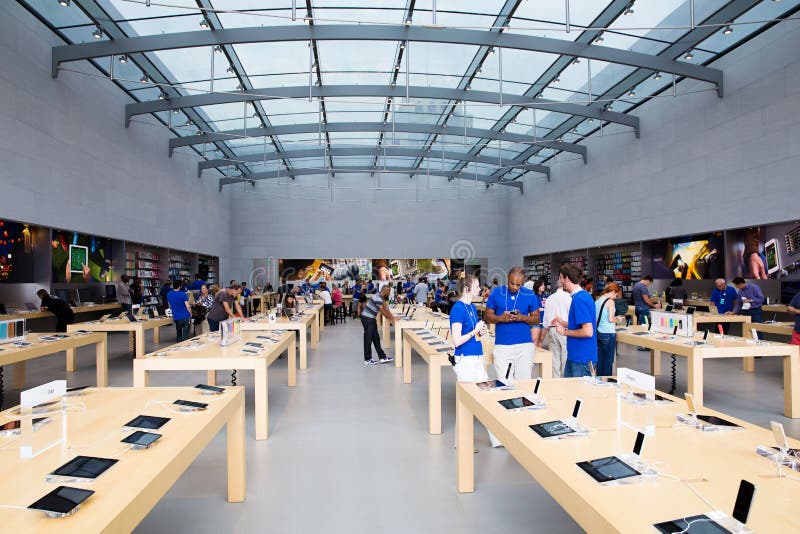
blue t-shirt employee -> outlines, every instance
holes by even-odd
[[[535,347],[531,335],[530,327],[539,323],[539,319],[541,303],[533,291],[523,287],[524,277],[523,269],[517,266],[510,270],[507,277],[507,285],[496,288],[487,299],[484,320],[490,324],[496,324],[495,345],[493,358],[497,377],[501,380],[508,376],[518,380],[531,378]]]
[[[594,299],[580,285],[582,270],[577,266],[570,264],[565,264],[560,267],[560,279],[564,290],[572,295],[567,324],[562,320],[558,318],[553,319],[558,334],[567,336],[567,359],[563,376],[567,378],[571,377],[590,376],[589,362],[596,366],[597,362],[597,343],[595,307]]]

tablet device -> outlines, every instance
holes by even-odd
[[[443,347],[445,348],[440,348],[436,349],[438,353],[439,352],[449,352],[451,349],[447,347]]]
[[[558,420],[539,424],[529,425],[530,428],[540,436],[544,438],[547,438],[574,433],[574,429],[562,421]]]
[[[687,306],[685,313],[688,315],[692,315],[695,313],[696,309],[696,307],[692,306]]]
[[[664,312],[672,312],[674,308],[675,307],[671,304],[665,305]]]
[[[260,343],[254,342],[247,342],[246,341],[245,346],[259,348],[263,347],[264,346]]]
[[[766,260],[766,269],[768,274],[772,274],[780,270],[780,258],[776,239],[769,239],[764,246],[764,256]]]
[[[173,402],[174,405],[180,406],[182,410],[186,409],[191,410],[205,410],[209,404],[205,403],[201,403],[193,401],[181,400],[180,399]]]
[[[488,380],[490,381],[481,382],[476,384],[481,390],[489,391],[494,389],[505,388],[510,387],[504,383],[499,380]]]
[[[633,396],[640,399],[647,400],[652,400],[661,402],[662,401],[669,402],[673,402],[672,400],[664,397],[658,394],[654,394],[652,398],[649,398],[646,393],[638,392],[633,392]]]
[[[135,418],[124,425],[124,427],[137,428],[152,430],[159,429],[171,419],[168,418],[144,415],[140,415]]]
[[[27,507],[29,509],[42,511],[53,517],[58,517],[68,515],[75,511],[79,505],[96,492],[92,490],[64,486],[60,486],[55,489]]]
[[[706,423],[710,425],[716,426],[739,427],[741,426],[734,423],[718,417],[709,415],[696,415],[697,419]]]
[[[634,332],[633,335],[641,336],[645,336],[649,334],[649,332]]]
[[[153,433],[142,431],[136,431],[121,440],[122,443],[131,444],[133,449],[144,449],[148,448],[157,440],[161,437],[161,434]]]
[[[615,456],[576,463],[578,466],[598,482],[603,483],[622,479],[640,475],[641,473],[630,466]]]
[[[224,393],[225,389],[221,387],[207,385],[205,384],[198,384],[194,387],[201,390],[206,394],[219,394]]]
[[[21,420],[13,420],[0,425],[0,434],[19,434],[21,431]],[[42,417],[40,418],[36,418],[32,420],[33,428],[35,430],[51,421],[50,417]]]
[[[525,397],[517,397],[510,399],[506,399],[498,401],[503,407],[509,410],[531,407],[535,407],[536,403]]]
[[[429,343],[430,346],[434,346],[443,345],[444,343],[445,342],[438,341],[434,341]]]
[[[656,524],[654,526],[658,532],[666,534],[674,534],[678,533],[693,534],[732,534],[726,529],[705,515],[692,516]]]
[[[61,466],[49,474],[48,477],[57,477],[74,478],[90,480],[94,480],[119,461],[117,459],[83,456],[77,456]]]
[[[37,308],[34,303],[28,302],[26,302],[24,303],[28,311],[37,311]]]

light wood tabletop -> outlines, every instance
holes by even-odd
[[[67,326],[67,332],[75,332],[79,330],[94,332],[128,332],[130,341],[136,357],[138,358],[144,356],[145,352],[145,335],[148,330],[152,330],[154,344],[160,343],[160,329],[162,326],[173,325],[173,319],[166,317],[162,317],[131,322],[127,318],[108,318],[105,322],[92,321],[72,324]]]
[[[304,312],[292,319],[284,317],[278,317],[274,323],[270,322],[267,315],[262,314],[242,320],[241,325],[243,332],[251,331],[291,330],[299,332],[299,343],[298,347],[299,351],[300,369],[307,369],[308,361],[307,353],[308,349],[307,332],[311,331],[311,348],[316,349],[319,342],[319,324],[315,313],[306,313]]]
[[[27,311],[16,313],[0,315],[0,320],[7,320],[24,319],[29,320],[43,318],[55,318],[55,315],[48,311],[36,310],[38,311]],[[110,303],[106,304],[80,305],[71,308],[75,315],[87,313],[120,310],[121,306],[117,303]]]
[[[546,408],[541,410],[508,411],[497,401],[532,393],[533,381],[518,382],[512,391],[483,391],[474,384],[460,382],[457,387],[457,488],[459,492],[475,492],[474,462],[485,455],[473,455],[473,422],[475,417],[503,443],[504,447],[520,464],[574,519],[586,532],[655,532],[652,524],[719,510],[731,515],[740,480],[744,478],[757,486],[748,524],[755,532],[800,532],[800,516],[795,512],[800,496],[800,483],[786,478],[778,478],[775,464],[756,455],[756,446],[774,444],[772,432],[705,408],[701,410],[702,414],[716,415],[740,424],[743,429],[725,432],[704,432],[685,425],[676,425],[676,415],[687,411],[685,401],[672,397],[673,404],[636,406],[620,399],[615,388],[599,388],[582,379],[552,379],[543,381],[538,394],[546,399]],[[642,429],[647,423],[655,427],[655,433],[645,439],[641,459],[650,464],[661,476],[639,484],[601,485],[579,468],[575,463],[631,452],[638,429]],[[567,418],[577,397],[583,399],[579,420],[590,429],[588,435],[558,440],[541,439],[528,425]],[[693,492],[692,487],[712,504],[712,508]],[[800,447],[798,440],[791,440],[791,447]]]
[[[403,354],[403,330],[411,328],[434,328],[449,329],[449,318],[446,314],[434,312],[425,306],[415,306],[413,313],[409,311],[409,306],[394,305],[389,310],[400,319],[395,321],[388,320],[380,315],[380,329],[385,349],[394,346],[394,355],[395,367],[401,367]],[[394,327],[394,341],[390,337],[390,327]]]
[[[648,332],[645,326],[635,326],[627,329],[618,329],[616,334],[617,342],[651,349],[651,357],[650,374],[661,375],[661,353],[673,354],[687,358],[688,376],[688,392],[694,395],[696,402],[701,406],[703,402],[703,363],[705,359],[716,358],[741,358],[746,356],[777,357],[783,358],[784,388],[784,416],[791,418],[800,418],[800,354],[798,346],[783,343],[769,342],[756,343],[741,337],[709,335],[705,345],[692,345],[693,342],[702,340],[702,335],[696,334],[693,339],[677,336]]]
[[[157,503],[221,429],[227,425],[227,498],[229,502],[243,502],[246,495],[244,419],[244,387],[227,388],[225,393],[211,400],[194,388],[117,388],[88,388],[81,397],[68,398],[68,410],[48,415],[55,421],[37,431],[37,435],[51,433],[54,440],[65,431],[65,444],[51,448],[31,459],[20,460],[18,448],[6,448],[0,455],[0,475],[4,481],[0,488],[0,504],[24,507],[22,509],[0,508],[0,523],[18,532],[33,533],[116,533],[132,531]],[[96,492],[71,516],[58,519],[47,518],[42,512],[23,509],[58,486],[45,481],[45,476],[77,455],[114,457],[119,461],[90,484],[70,483],[65,485],[90,489]],[[147,415],[171,418],[164,426],[155,432],[163,435],[148,450],[129,450],[121,440],[133,431],[123,431],[122,426],[139,415]],[[170,404],[177,399],[209,403],[208,409],[197,412],[179,412]],[[221,497],[225,494],[220,483],[211,476],[205,483]],[[9,421],[9,410],[0,415],[3,423]],[[66,422],[57,425],[56,418]]]
[[[294,331],[285,331],[281,333],[253,332],[243,332],[241,340],[225,347],[219,346],[220,337],[214,333],[196,337],[176,345],[149,354],[133,361],[133,387],[148,387],[150,373],[154,371],[174,371],[207,370],[206,384],[216,385],[216,370],[253,370],[255,375],[255,435],[257,440],[268,439],[268,368],[286,351],[288,355],[288,386],[292,387],[296,386],[296,343]],[[247,343],[260,343],[261,347],[246,346]],[[256,351],[257,354],[242,351],[244,350]]]
[[[9,344],[0,345],[0,367],[14,363],[13,372],[13,387],[18,390],[23,389],[26,383],[26,361],[32,359],[58,353],[62,351],[66,351],[66,368],[67,372],[73,372],[77,369],[76,358],[76,348],[96,344],[96,380],[98,388],[107,386],[107,361],[107,338],[105,333],[70,334],[56,333],[28,333],[25,337],[25,341],[32,344],[28,347],[19,347]],[[41,337],[64,336],[68,337],[51,341],[42,341]]]

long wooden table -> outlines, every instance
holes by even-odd
[[[259,339],[266,333],[252,332],[243,332],[242,340],[223,348],[219,343],[219,335],[207,334],[150,354],[133,362],[133,387],[145,387],[149,385],[150,373],[154,371],[172,371],[207,370],[207,385],[216,385],[216,370],[254,370],[255,378],[255,435],[257,440],[264,440],[268,438],[268,368],[285,350],[288,355],[288,386],[292,387],[296,386],[296,343],[294,330],[270,335],[279,342],[271,343],[265,339]],[[264,349],[258,354],[243,353],[242,349],[247,342],[261,343]]]
[[[506,410],[497,401],[532,393],[533,381],[520,382],[514,391],[484,391],[470,383],[457,383],[456,431],[457,487],[459,492],[475,492],[474,461],[482,455],[473,455],[474,417],[501,440],[506,449],[520,464],[566,511],[587,532],[641,533],[654,531],[653,524],[713,511],[690,488],[689,483],[718,509],[730,515],[740,480],[745,479],[758,486],[748,523],[755,532],[800,532],[800,517],[796,512],[796,505],[800,500],[800,484],[793,480],[777,478],[775,465],[755,454],[756,446],[774,444],[772,434],[767,430],[705,408],[700,413],[720,416],[742,425],[743,429],[726,433],[706,432],[675,424],[676,413],[686,413],[686,403],[673,397],[674,404],[663,406],[634,406],[618,399],[613,390],[596,388],[582,379],[551,379],[543,382],[539,392],[547,401],[546,409],[516,412]],[[649,417],[657,430],[644,441],[642,460],[654,464],[657,471],[665,474],[648,483],[608,486],[600,485],[576,466],[577,462],[631,452],[637,432],[619,422],[620,413],[630,422],[645,424]],[[565,418],[570,415],[576,398],[584,399],[579,418],[590,430],[588,436],[546,441],[539,437],[528,425]],[[800,446],[798,440],[792,440],[792,447]]]
[[[773,323],[748,323],[747,328],[743,328],[743,333],[745,338],[752,339],[752,334],[751,330],[755,329],[758,332],[780,335],[785,335],[791,339],[794,326],[794,322],[777,322]],[[755,372],[755,358],[746,356],[743,360],[743,370],[746,372]]]
[[[0,523],[17,532],[34,533],[115,533],[132,531],[151,510],[222,428],[226,426],[227,446],[227,501],[242,502],[246,495],[246,482],[244,424],[244,387],[230,388],[204,411],[188,413],[175,412],[169,404],[178,399],[205,402],[207,398],[192,387],[175,388],[91,388],[68,404],[85,404],[86,410],[66,410],[66,446],[52,448],[31,459],[20,460],[19,455],[9,451],[0,455],[0,476],[4,481],[0,488],[0,503],[25,507],[54,489],[57,485],[45,482],[45,475],[78,454],[90,456],[118,457],[119,462],[86,487],[96,492],[71,516],[59,519],[46,518],[43,513],[25,509],[0,508]],[[123,425],[140,414],[172,418],[169,422],[156,432],[163,435],[149,450],[126,450],[120,440],[130,433],[119,431]],[[43,426],[36,434],[51,432],[57,437],[61,425],[52,424]],[[212,477],[205,481],[211,488],[220,488]],[[8,419],[8,411],[0,415],[4,424]],[[52,413],[51,418],[62,417]]]
[[[131,322],[124,318],[111,318],[101,323],[93,321],[81,323],[77,323],[67,326],[67,332],[74,332],[81,330],[96,332],[128,332],[132,342],[134,351],[137,358],[143,357],[145,353],[145,335],[148,330],[153,330],[153,340],[154,344],[160,343],[160,333],[159,329],[163,326],[172,325],[174,321],[170,318],[162,317],[164,318],[154,318],[141,321]]]
[[[645,326],[637,326],[617,331],[617,342],[651,349],[650,373],[658,376],[661,372],[661,353],[673,354],[687,358],[688,374],[688,392],[693,395],[697,404],[703,405],[703,363],[705,359],[718,358],[741,358],[747,356],[778,357],[783,358],[784,384],[784,416],[791,418],[800,418],[800,347],[783,343],[767,342],[755,344],[744,339],[730,336],[709,335],[707,345],[691,346],[686,344],[691,339],[682,337],[675,337],[658,333],[647,333],[647,335],[635,335],[634,332],[648,332]],[[702,336],[697,334],[693,340],[701,340]]]
[[[451,367],[447,354],[453,352],[452,341],[441,345],[431,345],[435,340],[425,341],[421,332],[407,328],[402,331],[404,340],[402,357],[403,375],[403,383],[408,384],[412,383],[411,362],[412,349],[423,358],[428,365],[428,390],[429,434],[441,434],[441,424],[442,382],[441,371],[442,367]],[[552,373],[552,353],[537,347],[533,362],[538,365],[540,376],[550,377]],[[493,340],[487,335],[482,338],[484,354],[484,362],[487,366],[492,363],[492,356],[494,344]],[[444,351],[446,347],[448,351]]]
[[[24,319],[29,320],[43,318],[55,318],[55,315],[48,311],[36,310],[38,311],[27,311],[25,312],[0,315],[0,320],[9,320]],[[94,312],[103,312],[121,309],[121,305],[117,303],[109,303],[107,304],[82,305],[71,308],[75,315]]]
[[[319,324],[316,319],[316,315],[312,313],[306,313],[297,316],[297,320],[291,320],[285,317],[277,318],[275,323],[270,323],[267,316],[263,315],[259,315],[242,321],[241,326],[243,332],[250,331],[290,330],[299,332],[299,343],[298,347],[299,351],[300,369],[307,369],[308,362],[307,353],[308,349],[307,332],[311,331],[311,348],[316,349],[319,342]]]
[[[444,314],[436,313],[429,309],[424,307],[417,307],[414,312],[411,318],[407,318],[402,314],[403,306],[394,306],[389,309],[400,320],[392,321],[387,319],[379,315],[381,323],[380,328],[382,340],[385,349],[392,346],[390,339],[390,326],[394,327],[394,355],[395,367],[401,367],[403,354],[403,333],[405,329],[428,327],[449,330],[449,317]]]
[[[73,372],[77,369],[76,360],[76,348],[96,344],[96,382],[98,387],[107,387],[107,361],[107,338],[105,333],[75,334],[68,334],[67,338],[54,341],[39,341],[42,336],[64,335],[53,333],[28,333],[25,337],[26,342],[33,343],[30,347],[21,348],[8,344],[0,345],[0,367],[14,363],[13,372],[13,387],[18,390],[23,389],[26,383],[26,361],[40,357],[58,353],[62,351],[66,351],[66,368],[67,372]]]

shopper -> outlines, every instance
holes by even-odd
[[[447,288],[443,282],[439,281],[437,285],[436,289],[434,293],[434,301],[432,305],[432,310],[439,312],[447,312],[449,307],[448,305],[447,296],[445,292]],[[477,299],[479,296],[480,290],[480,286],[478,293],[475,297]]]
[[[56,332],[66,332],[67,325],[74,324],[74,313],[67,302],[54,295],[49,294],[46,290],[42,289],[37,291],[37,295],[41,300],[41,307],[42,311],[47,310],[55,315],[57,323],[56,328]]]
[[[172,316],[176,329],[177,343],[180,343],[189,337],[189,330],[192,313],[189,305],[187,292],[182,291],[182,281],[175,280],[172,285],[173,289],[167,295],[169,306],[172,311]]]
[[[192,320],[195,326],[195,331],[197,331],[197,327],[200,326],[200,332],[203,333],[207,331],[207,324],[206,320],[208,312],[213,303],[213,296],[209,293],[207,284],[201,284],[199,291],[199,296],[193,306],[191,306],[192,312]]]
[[[762,306],[764,302],[764,297],[760,287],[754,284],[750,284],[741,277],[737,277],[732,280],[733,285],[738,289],[738,296],[734,305],[733,313],[749,316],[752,322],[759,323],[763,322],[762,311]]]
[[[327,283],[323,281],[324,282],[320,282],[319,295],[323,301],[323,305],[324,321],[328,322],[332,319],[333,301],[332,296],[330,292],[327,287]]]
[[[364,357],[365,365],[373,365],[379,363],[387,363],[393,361],[393,358],[387,356],[381,346],[376,317],[380,313],[387,320],[395,321],[399,319],[393,315],[385,302],[389,295],[390,289],[388,284],[382,287],[379,293],[373,296],[366,304],[360,314],[362,324],[364,331],[363,337],[364,345]],[[377,361],[372,358],[371,350],[373,344],[379,357]]]
[[[359,304],[361,297],[363,293],[363,288],[361,280],[356,280],[354,285],[352,294],[353,298],[351,302],[351,308],[350,313],[356,318],[358,318],[360,313],[360,308]]]
[[[338,285],[334,283],[333,286],[333,290],[331,294],[332,302],[334,307],[341,306],[342,304],[342,299],[343,295]]]
[[[167,295],[172,289],[172,283],[168,281],[164,283],[159,292],[160,303],[163,308],[168,308]]]
[[[650,322],[650,310],[655,309],[661,306],[653,303],[649,293],[649,289],[653,282],[653,277],[647,274],[642,280],[633,286],[632,292],[637,320],[637,323],[641,325]],[[649,351],[649,349],[642,347],[638,347],[637,350],[642,351]]]
[[[611,376],[613,372],[613,364],[615,356],[616,342],[616,324],[625,320],[623,316],[616,316],[614,299],[621,298],[622,292],[620,286],[615,283],[610,283],[605,286],[603,293],[595,302],[595,311],[597,319],[597,376]]]
[[[238,302],[238,298],[241,294],[241,286],[234,281],[231,287],[221,289],[215,296],[207,317],[210,331],[215,332],[219,330],[219,323],[226,320],[237,316],[242,317],[243,315],[241,307]]]
[[[567,359],[563,376],[564,378],[590,376],[589,361],[596,365],[598,351],[595,320],[595,304],[590,294],[580,287],[582,271],[579,267],[571,264],[563,264],[560,269],[560,277],[563,289],[573,297],[570,305],[568,321],[566,323],[559,319],[553,319],[557,324],[558,333],[567,337]]]
[[[479,319],[473,300],[479,297],[481,289],[478,279],[471,275],[467,275],[459,281],[459,300],[454,303],[450,315],[450,327],[453,341],[455,362],[454,369],[457,381],[475,383],[488,381],[483,355],[483,348],[480,338],[487,334],[487,326],[485,322]],[[502,444],[490,431],[489,435],[492,446],[497,447]]]
[[[143,291],[142,284],[139,278],[135,277],[131,283],[130,288],[130,295],[132,304],[141,305],[143,301]]]
[[[127,275],[123,274],[115,285],[117,300],[124,310],[128,312],[132,312],[132,304],[130,283],[130,279]]]
[[[197,272],[194,276],[194,280],[191,284],[190,286],[190,290],[196,291],[200,290],[202,285],[206,283],[202,278],[201,274]]]
[[[418,282],[414,288],[414,300],[417,304],[422,305],[427,304],[429,291],[428,286],[424,277],[419,277]]]
[[[539,303],[539,307],[540,317],[543,317],[544,309],[545,281],[541,279],[534,281],[531,285],[531,289]],[[531,330],[531,338],[534,345],[541,348],[544,340],[545,334],[546,333],[541,320],[539,324],[532,325]]]
[[[543,323],[548,331],[547,335],[549,344],[549,350],[552,355],[552,372],[553,378],[562,378],[564,370],[567,359],[567,342],[566,338],[563,334],[559,334],[557,328],[556,318],[566,323],[569,317],[569,310],[571,302],[571,296],[563,290],[560,276],[556,279],[557,289],[547,300],[544,307],[544,318]]]
[[[532,375],[532,369],[535,347],[531,339],[530,326],[538,324],[540,316],[539,310],[540,305],[533,292],[522,287],[524,280],[523,268],[515,266],[507,274],[507,285],[494,289],[486,303],[484,319],[488,324],[496,324],[494,358],[494,364],[498,378],[503,378],[507,375],[517,380],[530,379]]]
[[[796,345],[800,345],[800,291],[794,295],[787,308],[787,312],[795,318],[794,328],[792,333],[791,344]]]
[[[200,296],[197,302],[197,304],[201,305],[206,308],[206,311],[210,309],[213,303],[213,296],[208,292],[208,287],[205,283],[200,286]]]
[[[406,281],[403,285],[403,289],[407,299],[409,303],[413,300],[414,294],[413,296],[415,285],[412,281],[411,274],[406,277]]]
[[[685,304],[687,297],[687,292],[683,285],[683,278],[675,278],[668,286],[665,292],[665,299],[668,304],[676,305],[676,307],[680,307]]]

